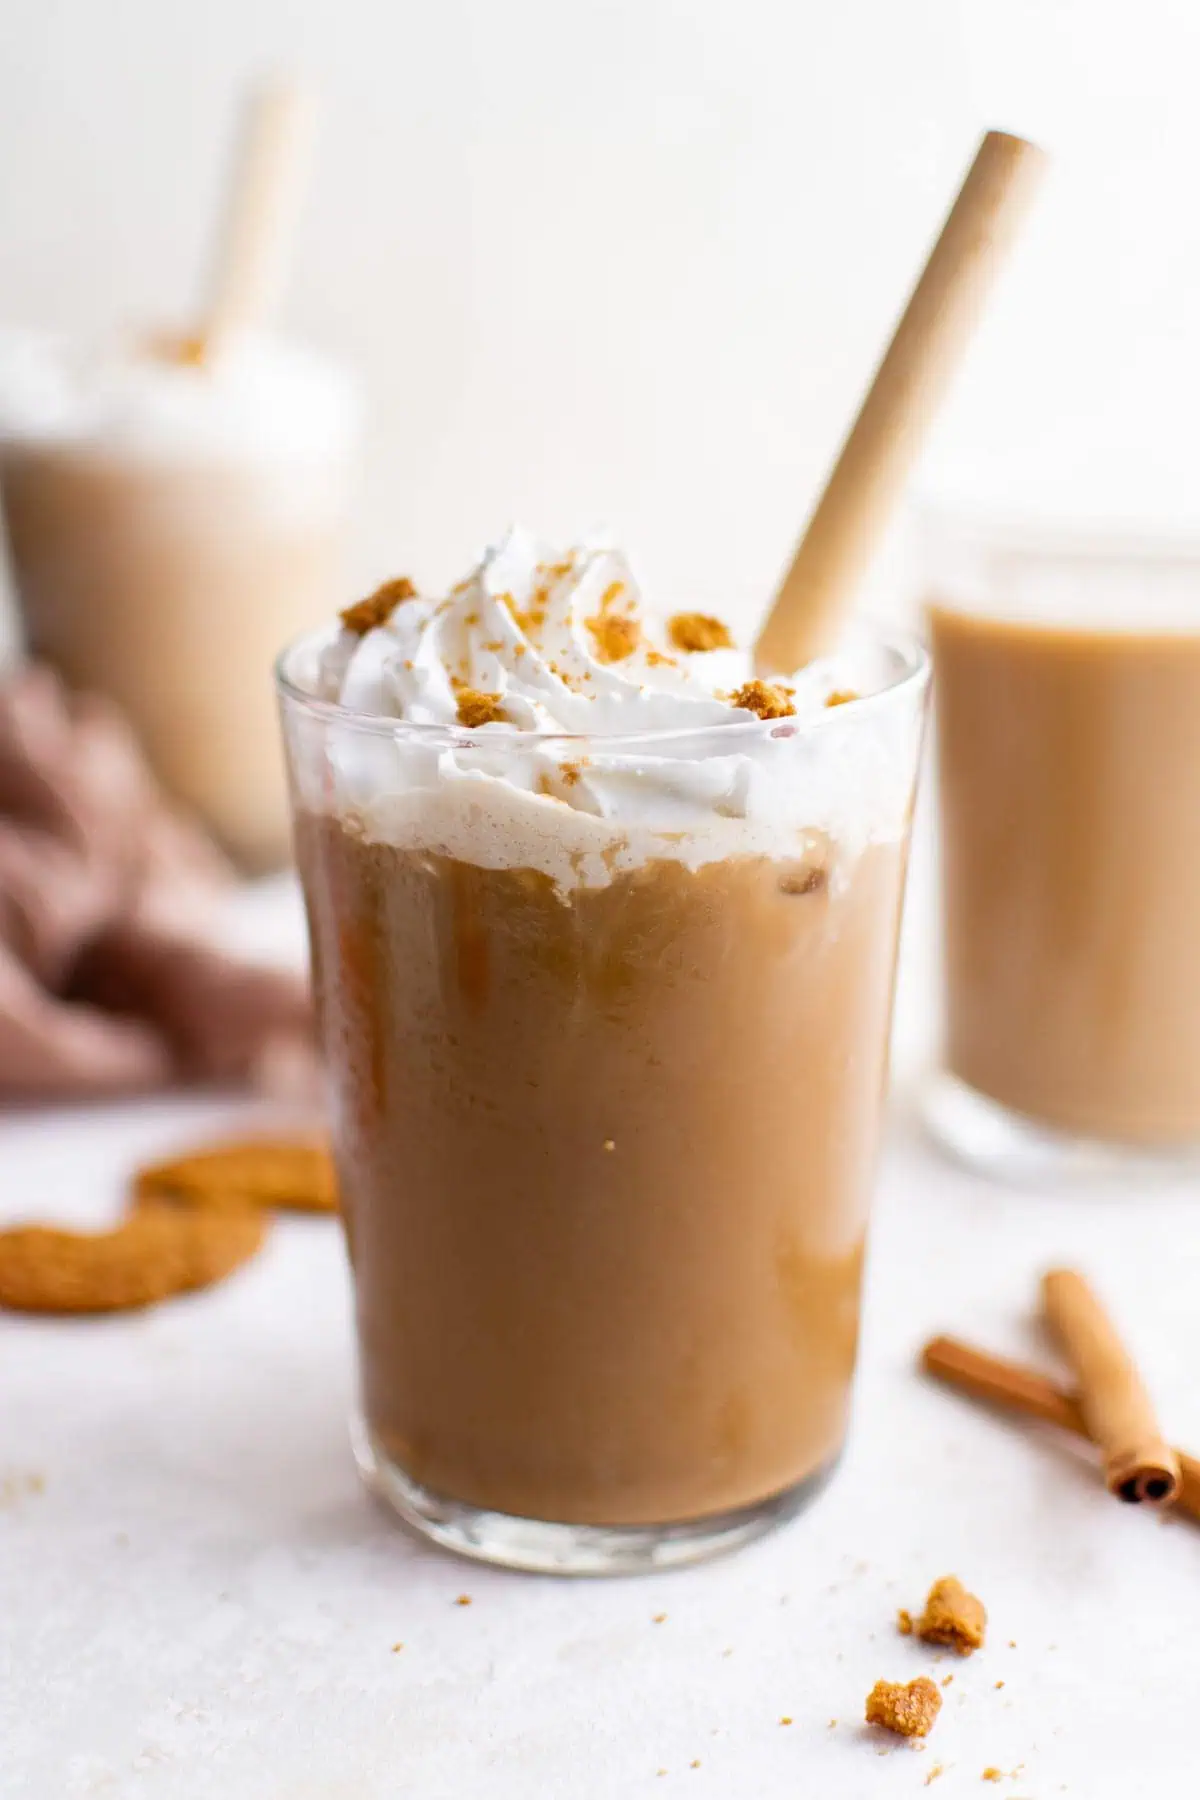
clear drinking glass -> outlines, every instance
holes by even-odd
[[[94,346],[32,333],[0,333],[0,497],[24,634],[32,653],[52,663],[71,686],[105,693],[125,711],[162,783],[250,870],[282,864],[290,847],[287,795],[269,671],[280,642],[327,619],[344,588],[360,408],[355,382],[341,366],[269,338],[238,342],[211,368],[188,360],[177,348],[119,340]]]
[[[1002,1178],[1178,1170],[1195,1164],[1200,1147],[1200,542],[965,523],[933,533],[930,629],[936,684],[943,893],[946,1037],[944,1066],[926,1095],[926,1118],[936,1138],[960,1160]]]
[[[278,678],[357,1309],[362,1405],[356,1452],[367,1480],[421,1533],[474,1557],[545,1572],[606,1573],[688,1562],[749,1540],[794,1511],[833,1468],[843,1441],[856,1347],[862,1255],[884,1084],[896,943],[926,684],[924,654],[906,639],[865,639],[849,654],[861,698],[799,728],[787,719],[619,739],[466,732],[353,714],[315,696],[323,636],[303,641],[280,659]],[[804,825],[752,825],[716,803],[740,755],[766,758]],[[573,773],[592,757],[622,790],[621,823],[572,806]],[[673,782],[711,782],[714,816],[704,832],[680,828]]]

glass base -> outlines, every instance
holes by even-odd
[[[1133,1177],[1166,1182],[1200,1172],[1200,1143],[1161,1146],[1103,1141],[1070,1134],[1032,1120],[995,1102],[948,1072],[942,1070],[929,1079],[922,1096],[921,1111],[925,1128],[937,1145],[970,1170],[1013,1185],[1050,1181],[1114,1181]]]
[[[836,1466],[836,1458],[794,1487],[745,1508],[688,1522],[641,1526],[595,1526],[546,1522],[494,1512],[441,1496],[420,1485],[386,1457],[364,1424],[356,1419],[352,1431],[355,1458],[366,1485],[420,1535],[467,1558],[520,1571],[567,1576],[626,1575],[659,1571],[701,1562],[745,1546],[795,1516],[826,1484]]]

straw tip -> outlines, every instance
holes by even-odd
[[[316,94],[316,83],[311,73],[298,65],[278,64],[263,70],[251,83],[251,92],[258,95],[298,97],[304,99],[311,99]]]
[[[1044,147],[1035,141],[1018,134],[990,127],[984,134],[980,142],[980,156],[986,155],[990,157],[1002,156],[1011,163],[1023,162],[1031,166],[1041,166],[1049,161],[1049,154]]]

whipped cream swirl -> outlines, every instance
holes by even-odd
[[[901,830],[904,811],[881,732],[859,725],[854,704],[827,710],[834,695],[870,686],[851,658],[815,661],[777,688],[788,715],[766,719],[734,697],[750,676],[749,657],[732,649],[681,651],[645,608],[635,577],[619,550],[598,541],[558,554],[513,529],[447,597],[405,597],[372,630],[343,630],[323,654],[316,691],[355,712],[440,732],[333,733],[332,758],[338,802],[372,838],[445,852],[488,867],[535,867],[565,886],[606,884],[618,870],[665,858],[696,866],[734,854],[805,855],[814,838],[857,820],[853,838]],[[863,803],[863,748],[876,765],[881,791]]]
[[[451,725],[458,721],[458,694],[463,690],[497,695],[509,728],[547,733],[618,735],[698,728],[754,717],[718,696],[718,689],[736,688],[748,673],[744,656],[726,650],[690,655],[669,649],[664,632],[648,616],[632,570],[621,552],[599,543],[556,554],[514,529],[446,599],[410,599],[397,606],[384,626],[355,645],[336,681],[341,702],[357,710],[393,715],[413,723]]]

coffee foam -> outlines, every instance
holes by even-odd
[[[352,381],[341,369],[306,350],[277,339],[247,333],[208,367],[156,355],[133,339],[88,345],[41,332],[0,332],[0,442],[80,445],[131,457],[264,459],[289,463],[344,458],[350,451],[359,426],[359,403]]]
[[[942,523],[929,535],[927,591],[930,604],[951,612],[1030,627],[1083,632],[1200,634],[1200,535],[1193,532],[1145,532],[1109,526],[966,517]]]
[[[698,818],[694,808],[686,824],[656,814],[651,793],[671,779],[667,757],[642,759],[638,777],[650,794],[632,816],[590,813],[573,805],[559,764],[547,753],[536,753],[552,793],[533,792],[517,780],[464,766],[465,754],[445,751],[423,778],[417,770],[426,753],[407,756],[398,746],[389,763],[388,791],[367,793],[359,760],[347,767],[334,753],[336,809],[364,839],[407,850],[431,852],[488,869],[529,869],[545,874],[561,891],[607,886],[616,876],[665,860],[693,870],[734,857],[768,857],[787,863],[807,858],[816,844],[837,845],[830,875],[873,841],[897,840],[904,832],[909,802],[911,753],[907,745],[868,745],[869,768],[855,751],[825,742],[797,747],[787,758],[794,780],[787,802],[732,818],[716,812]],[[748,755],[720,759],[735,782],[743,778]]]

